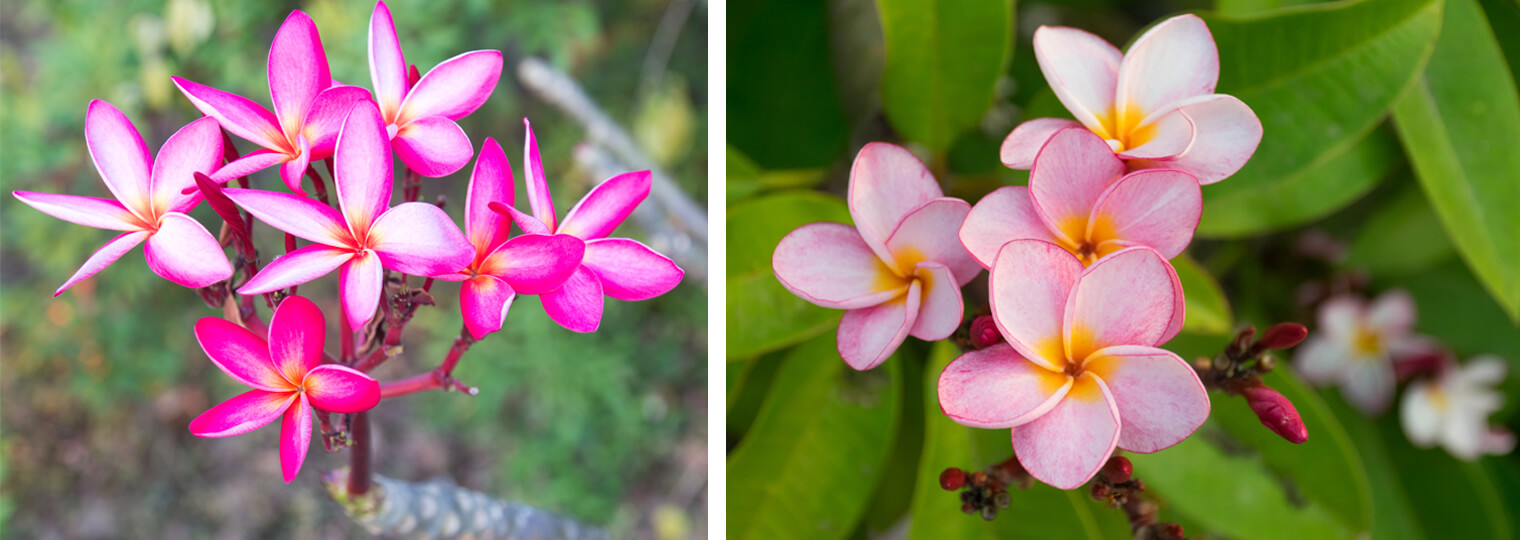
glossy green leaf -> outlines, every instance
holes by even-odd
[[[867,511],[865,521],[868,532],[887,532],[907,513],[914,493],[918,466],[924,440],[924,416],[926,412],[921,391],[925,378],[925,355],[917,352],[921,343],[904,343],[898,359],[900,370],[901,414],[886,469]]]
[[[1376,422],[1395,470],[1399,471],[1397,479],[1410,499],[1411,505],[1424,530],[1439,538],[1486,539],[1513,539],[1512,508],[1506,508],[1500,491],[1479,463],[1457,461],[1441,448],[1415,449],[1403,434],[1396,414],[1389,414]]]
[[[1377,276],[1403,275],[1422,271],[1451,258],[1455,253],[1454,247],[1441,229],[1439,219],[1431,208],[1417,184],[1411,182],[1400,186],[1394,196],[1364,220],[1345,257],[1344,266],[1366,270]]]
[[[1418,178],[1462,257],[1513,321],[1520,324],[1520,211],[1520,154],[1513,142],[1520,139],[1520,94],[1496,38],[1476,0],[1450,0],[1444,12],[1442,33],[1430,63],[1415,85],[1394,107],[1395,123]]]
[[[971,2],[956,0],[877,0],[886,46],[886,57],[882,83],[882,101],[889,121],[907,139],[924,145],[937,152],[945,151],[962,132],[977,125],[992,103],[995,84],[1011,56],[1014,16],[1014,0],[994,0]]]
[[[1375,425],[1339,398],[1323,400],[1325,404],[1340,422],[1358,451],[1371,488],[1372,502],[1372,538],[1381,539],[1418,540],[1427,536],[1415,515],[1408,497],[1398,479],[1400,472],[1394,466]]]
[[[1221,14],[1231,16],[1242,16],[1268,12],[1278,9],[1315,3],[1319,0],[1217,0],[1215,4],[1215,10]]]
[[[1263,17],[1241,18],[1204,14],[1219,49],[1221,69],[1217,92],[1236,96],[1252,107],[1263,124],[1264,137],[1251,161],[1233,177],[1204,189],[1205,206],[1198,234],[1207,237],[1249,235],[1302,223],[1344,206],[1365,192],[1379,177],[1378,168],[1389,157],[1381,138],[1367,136],[1385,115],[1389,106],[1425,64],[1439,28],[1440,0],[1362,0],[1285,9]]]
[[[726,187],[727,203],[732,204],[766,192],[789,189],[811,188],[823,181],[826,171],[822,169],[808,169],[769,171],[762,169],[758,164],[730,145],[727,149],[725,161],[727,182]]]
[[[837,539],[847,538],[855,529],[885,468],[899,415],[899,358],[890,359],[880,368],[862,373],[853,370],[837,358],[831,336],[810,341],[786,355],[763,407],[752,428],[729,457],[727,471],[727,537],[738,539],[806,538]]]
[[[1218,284],[1211,275],[1186,253],[1175,258],[1171,262],[1177,273],[1185,294],[1185,319],[1183,329],[1192,332],[1203,334],[1223,334],[1229,332],[1234,325],[1228,301]]]
[[[736,68],[727,70],[727,140],[766,169],[789,169],[826,167],[844,152],[848,137],[848,126],[830,61],[828,6],[815,0],[754,0],[729,4],[727,27],[727,62]]]

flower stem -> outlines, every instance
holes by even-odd
[[[350,497],[363,496],[369,492],[371,484],[371,466],[370,445],[371,441],[368,416],[367,412],[353,413],[350,427],[353,444],[350,453],[350,471],[348,479],[347,490]]]
[[[324,204],[330,204],[326,186],[324,179],[316,169],[313,164],[308,164],[306,175],[312,180],[317,199]]]
[[[452,371],[461,357],[476,342],[466,329],[462,329],[460,336],[456,339],[442,363],[432,371],[397,381],[382,383],[381,388],[382,399],[400,396],[435,389],[453,389],[472,396],[478,394],[478,389],[467,385],[452,377]]]

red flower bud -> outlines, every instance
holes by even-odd
[[[1277,323],[1265,331],[1260,341],[1260,346],[1266,349],[1286,349],[1298,345],[1307,337],[1307,330],[1303,325],[1292,322]]]
[[[1122,456],[1113,456],[1104,467],[1102,471],[1108,481],[1114,484],[1120,484],[1129,481],[1132,476],[1132,464],[1128,459]]]
[[[1091,490],[1091,495],[1094,500],[1105,500],[1109,497],[1110,489],[1107,484],[1099,483],[1093,483]]]
[[[408,77],[408,89],[414,87],[420,79],[421,75],[417,67],[414,64],[409,66],[407,77]]]
[[[951,467],[944,470],[939,477],[940,485],[944,490],[951,491],[959,490],[965,484],[966,476],[964,471],[958,468]]]
[[[1248,404],[1264,425],[1291,443],[1300,444],[1307,440],[1307,429],[1301,417],[1291,402],[1274,389],[1259,383],[1243,389],[1241,393],[1247,400]]]
[[[1231,359],[1240,359],[1250,347],[1256,335],[1257,329],[1253,326],[1247,326],[1240,331],[1226,349],[1226,355]]]
[[[1166,540],[1181,540],[1185,538],[1183,528],[1180,524],[1174,523],[1163,523],[1156,526],[1156,531],[1159,537]]]
[[[988,347],[1004,341],[1003,337],[997,328],[994,319],[990,316],[981,316],[973,320],[970,327],[970,339],[974,347],[980,349]]]
[[[242,239],[247,236],[247,229],[236,205],[223,193],[219,184],[200,172],[194,172],[193,177],[196,185],[216,214],[224,220],[237,238]]]

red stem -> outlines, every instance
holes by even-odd
[[[471,395],[478,395],[478,389],[464,384],[452,377],[452,371],[461,357],[476,341],[469,333],[467,329],[462,329],[461,334],[455,341],[442,363],[432,371],[397,381],[382,383],[381,387],[382,399],[400,396],[435,389],[453,389]]]
[[[327,189],[323,178],[316,169],[313,164],[309,164],[307,169],[306,174],[312,181],[318,200],[324,204],[330,204],[328,197]]]
[[[350,453],[351,456],[347,490],[350,497],[357,497],[365,495],[370,491],[371,483],[370,432],[367,412],[360,412],[352,415],[350,430],[353,443]]]

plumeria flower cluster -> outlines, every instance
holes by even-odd
[[[470,51],[445,61],[423,75],[405,63],[389,8],[377,1],[369,25],[369,62],[374,90],[334,82],[315,23],[302,11],[292,11],[273,38],[266,67],[273,112],[252,100],[178,77],[172,80],[204,115],[171,135],[155,159],[128,118],[106,101],[91,101],[86,116],[85,143],[113,199],[15,191],[17,199],[45,213],[73,223],[123,232],[96,252],[54,295],[95,274],[141,243],[150,269],[162,277],[197,291],[213,307],[227,309],[228,318],[203,318],[194,333],[211,362],[249,390],[210,409],[189,424],[198,437],[232,437],[281,420],[280,452],[284,481],[296,479],[307,452],[317,416],[326,443],[367,444],[357,427],[351,440],[331,415],[348,415],[347,427],[383,399],[434,388],[467,388],[451,378],[452,368],[469,345],[501,329],[516,294],[541,295],[551,318],[573,331],[588,332],[598,329],[605,297],[642,301],[673,290],[685,273],[668,258],[632,239],[608,237],[650,191],[650,171],[622,174],[599,185],[557,225],[534,134],[528,128],[524,154],[532,217],[514,209],[512,168],[498,142],[488,137],[471,175],[462,232],[441,205],[417,202],[419,177],[442,177],[460,170],[474,156],[473,144],[457,122],[489,100],[503,68],[500,51]],[[416,306],[430,303],[433,280],[461,281],[462,335],[438,369],[410,379],[383,384],[366,373],[399,352],[401,333]],[[340,356],[325,354],[326,319],[317,303],[295,294],[297,288],[337,271]],[[260,268],[250,229],[257,221],[285,233],[285,252]],[[226,223],[221,242],[189,214],[204,199]],[[274,166],[289,192],[250,189],[247,175]],[[240,156],[224,130],[261,148]],[[261,295],[273,313],[267,326],[259,317],[254,298]],[[325,159],[336,199],[314,164]],[[403,201],[392,205],[396,177],[403,177]],[[426,278],[420,290],[408,288],[406,276]],[[406,166],[403,175],[392,169],[395,158]],[[514,218],[524,234],[510,235]],[[302,188],[309,177],[315,199]],[[237,250],[230,263],[225,245]]]

